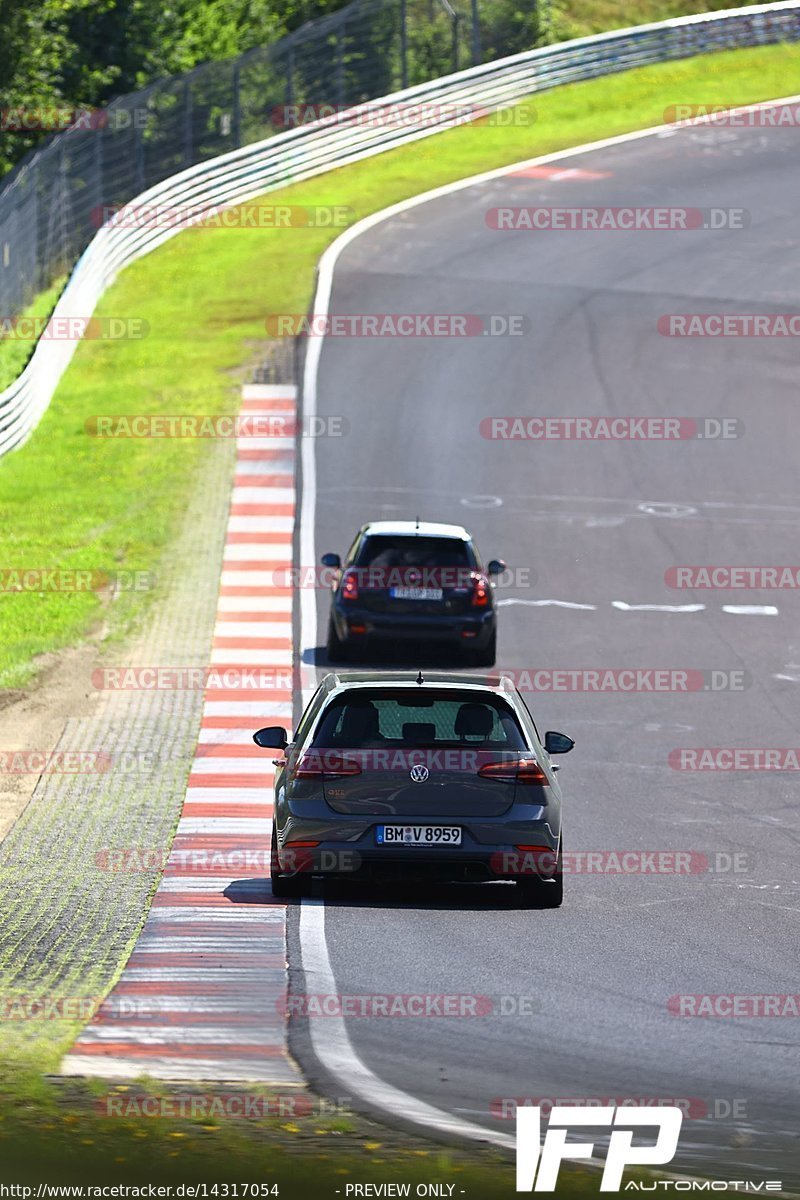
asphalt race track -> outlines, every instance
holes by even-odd
[[[513,1135],[513,1122],[496,1116],[500,1098],[672,1098],[693,1106],[673,1168],[715,1173],[717,1178],[781,1178],[786,1189],[800,1181],[797,1133],[798,1019],[675,1016],[667,1003],[675,995],[800,993],[797,959],[800,879],[796,777],[784,773],[679,771],[667,759],[678,747],[797,746],[800,687],[800,607],[793,591],[678,591],[665,586],[665,570],[679,564],[797,564],[798,560],[797,345],[791,338],[674,338],[658,333],[658,318],[669,313],[787,313],[798,307],[799,130],[700,128],[639,139],[562,161],[557,172],[506,175],[422,204],[375,226],[346,247],[335,270],[332,313],[525,314],[529,329],[523,336],[415,338],[327,337],[320,356],[318,413],[347,417],[350,432],[317,444],[316,553],[347,550],[356,528],[367,519],[419,517],[467,524],[483,554],[535,573],[535,584],[503,587],[498,664],[500,668],[671,668],[746,672],[743,688],[691,692],[526,695],[541,729],[563,729],[578,741],[562,768],[567,850],[691,850],[722,866],[738,852],[741,870],[705,870],[692,875],[568,873],[562,910],[526,911],[507,885],[325,889],[325,929],[339,993],[452,993],[531,998],[526,1013],[466,1019],[349,1019],[348,1032],[359,1059],[382,1080],[453,1114]],[[738,417],[745,431],[733,440],[509,442],[482,438],[478,426],[486,416],[552,415]],[[499,231],[486,224],[488,209],[528,206],[690,206],[745,210],[747,227],[666,231]],[[320,1077],[301,1026],[293,1048],[311,1079]],[[290,967],[300,964],[296,906],[291,915]],[[318,594],[318,643],[324,643],[329,598]],[[777,612],[724,612],[729,605],[775,606]],[[704,605],[695,611],[627,608]],[[587,607],[532,605],[547,598]],[[344,1095],[347,1075],[325,1085]]]

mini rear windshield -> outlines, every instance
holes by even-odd
[[[405,689],[372,691],[360,690],[340,696],[327,708],[313,741],[314,748],[395,748],[469,746],[481,749],[522,750],[527,748],[515,714],[502,699],[490,695],[465,692],[439,691],[426,687],[418,692]]]
[[[431,568],[440,567],[474,567],[476,563],[467,543],[460,539],[441,537],[374,535],[366,538],[362,543],[355,560],[355,567],[386,567],[390,568],[405,567]]]

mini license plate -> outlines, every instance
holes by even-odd
[[[378,825],[376,832],[376,845],[411,845],[416,846],[461,845],[462,832],[460,828],[440,825]]]
[[[399,586],[390,588],[390,597],[394,599],[430,601],[440,601],[443,597],[443,589],[439,588],[433,588],[406,586]]]

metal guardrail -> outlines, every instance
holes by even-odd
[[[192,211],[197,222],[223,208],[241,204],[265,192],[419,139],[511,104],[538,91],[623,70],[719,50],[800,40],[800,0],[783,0],[777,3],[691,16],[574,40],[505,58],[401,91],[193,166],[144,191],[130,203],[129,208]],[[79,259],[51,319],[87,319],[120,270],[173,237],[180,229],[152,223],[138,226],[112,222],[102,227]],[[0,455],[24,443],[44,413],[76,347],[73,340],[40,339],[25,372],[0,395]]]

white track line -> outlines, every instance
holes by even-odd
[[[706,606],[702,603],[678,605],[654,604],[631,604],[621,601],[616,600],[611,602],[613,607],[621,611],[650,611],[674,613],[680,613],[687,612],[692,613],[704,610]]]
[[[506,598],[496,602],[496,607],[517,605],[521,606],[542,607],[557,607],[575,610],[585,610],[596,611],[597,607],[596,605],[571,602],[554,599],[544,599],[536,600],[516,598]]]
[[[483,1141],[509,1149],[514,1149],[514,1139],[511,1135],[485,1128],[452,1115],[382,1081],[358,1057],[349,1038],[345,1020],[340,1017],[330,1017],[323,1021],[308,1020],[308,1026],[311,1040],[316,1056],[326,1069],[342,1080],[372,1106],[389,1114],[393,1118],[423,1124],[454,1136]],[[300,913],[300,928],[303,964],[307,992],[334,995],[337,987],[333,974],[325,938],[324,902],[317,900],[303,900]]]
[[[775,616],[779,614],[779,609],[775,606],[763,605],[722,605],[722,611],[729,614],[740,615],[754,615]]]

